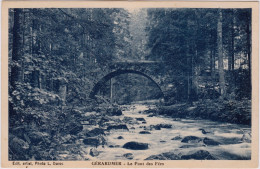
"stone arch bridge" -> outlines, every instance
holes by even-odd
[[[95,94],[96,96],[100,90],[106,83],[108,81],[114,77],[118,76],[122,74],[130,73],[135,74],[146,77],[148,79],[155,83],[161,92],[161,96],[166,100],[170,98],[176,97],[178,94],[178,90],[182,90],[177,88],[181,82],[184,87],[187,80],[186,79],[186,75],[181,72],[176,72],[173,67],[168,64],[164,62],[150,61],[133,61],[129,62],[115,62],[106,68],[101,72],[99,72],[99,77],[103,77],[102,78],[96,79],[96,81],[89,96],[91,98],[95,98]]]

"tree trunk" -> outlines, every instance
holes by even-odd
[[[20,75],[22,70],[20,69],[22,68],[20,64],[22,52],[22,33],[20,32],[21,30],[21,25],[22,9],[16,8],[14,10],[14,17],[13,36],[13,41],[12,60],[12,64],[13,62],[11,69],[11,79],[10,81],[12,89],[15,90],[16,88],[16,84],[21,81],[21,75]]]
[[[25,15],[25,9],[23,9],[23,22],[22,37],[22,53],[25,53],[26,48],[25,43],[25,34],[26,28],[25,24],[26,26]],[[21,81],[24,81],[24,62],[23,59],[21,64],[22,66],[21,70],[22,68],[21,77]]]
[[[110,82],[110,102],[113,103],[113,81],[111,77]]]
[[[67,88],[66,83],[65,85],[62,81],[59,86],[59,95],[62,101],[62,105],[65,105],[66,99]]]
[[[249,79],[249,85],[251,86],[248,86],[249,90],[250,95],[249,93],[250,98],[252,95],[251,96],[252,90],[252,83],[251,79],[252,81],[251,68],[251,43],[252,45],[251,40],[251,35],[252,37],[251,32],[252,31],[251,28],[252,30],[251,25],[252,22],[251,17],[251,10],[248,14],[248,18],[247,31],[247,47],[248,63]]]
[[[17,84],[22,81],[21,74],[22,70],[21,63],[22,49],[23,45],[22,41],[23,35],[21,31],[22,25],[22,9],[16,8],[14,10],[13,35],[13,43],[12,56],[11,73],[10,82],[10,86],[9,90],[10,94],[15,90],[17,90]],[[9,102],[9,119],[13,119],[11,118],[16,115],[16,111],[14,108],[16,104],[16,103]],[[8,121],[10,122],[9,127],[13,125],[13,123],[12,121]],[[13,101],[15,102],[15,98]]]
[[[217,27],[218,37],[218,61],[219,77],[219,81],[220,93],[222,97],[225,97],[225,75],[223,61],[223,47],[222,30],[222,12],[220,8],[219,10],[219,14]]]
[[[251,13],[252,12],[248,13],[248,18],[247,31],[246,29],[247,35],[247,48],[248,62],[248,66],[250,77],[251,75]]]
[[[37,39],[35,38],[37,38],[36,29],[37,29],[36,24],[36,19],[34,18],[32,20],[32,54],[36,54],[37,52],[37,44],[36,43]],[[32,14],[34,17],[35,12],[35,9],[32,10]]]
[[[191,60],[188,56],[187,61],[188,68],[187,71],[187,97],[188,95],[187,99],[189,104],[192,104],[192,82],[191,67]]]
[[[231,61],[230,66],[232,67],[229,69],[234,70],[234,53],[235,55],[234,50],[234,35],[235,37],[234,32],[234,9],[232,9],[232,13],[231,28],[231,45],[230,49]]]
[[[232,49],[232,39],[233,41],[232,34],[232,30],[230,29],[234,29],[233,28],[231,23],[229,26],[229,32],[228,36],[229,34],[228,41],[228,52],[229,50],[228,55],[228,71],[230,72],[232,69],[232,52],[233,54]]]
[[[215,49],[211,49],[210,52],[211,57],[210,60],[210,65],[211,73],[211,77],[214,83],[215,75],[215,58],[214,51],[213,50]]]
[[[31,84],[32,86],[36,88],[40,88],[40,79],[39,81],[40,77],[39,79],[40,73],[40,71],[38,70],[34,70],[33,72],[32,70]]]

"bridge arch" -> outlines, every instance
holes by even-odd
[[[130,73],[133,74],[137,74],[145,77],[153,82],[157,87],[160,91],[162,97],[164,98],[164,94],[161,88],[156,81],[151,78],[151,77],[144,73],[139,71],[133,70],[126,70],[128,69],[124,70],[120,69],[115,71],[114,71],[110,73],[105,76],[95,84],[90,93],[89,97],[94,99],[96,94],[97,94],[100,89],[104,86],[107,81],[114,77],[118,76],[122,74],[126,74]]]

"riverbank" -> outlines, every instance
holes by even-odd
[[[214,121],[233,123],[238,124],[251,125],[251,101],[249,100],[232,101],[216,99],[217,100],[206,100],[195,102],[192,105],[188,104],[176,104],[168,106],[159,106],[155,109],[150,109],[146,111],[155,115],[165,115],[169,116],[173,118],[183,118],[202,119],[206,119]]]

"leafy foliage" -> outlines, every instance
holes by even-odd
[[[9,159],[14,160],[58,160],[60,152],[66,149],[71,156],[69,159],[84,159],[84,156],[74,157],[74,152],[81,152],[77,143],[77,139],[82,131],[83,127],[80,122],[83,112],[78,109],[92,109],[97,103],[87,97],[96,79],[95,74],[121,54],[114,55],[119,49],[117,43],[127,47],[130,40],[121,38],[128,34],[127,29],[128,22],[124,19],[128,16],[128,12],[122,9],[56,9],[34,8],[26,9],[18,8],[9,10],[9,62],[10,79],[9,96],[9,124],[10,136]],[[65,144],[74,144],[73,148],[64,148]]]

